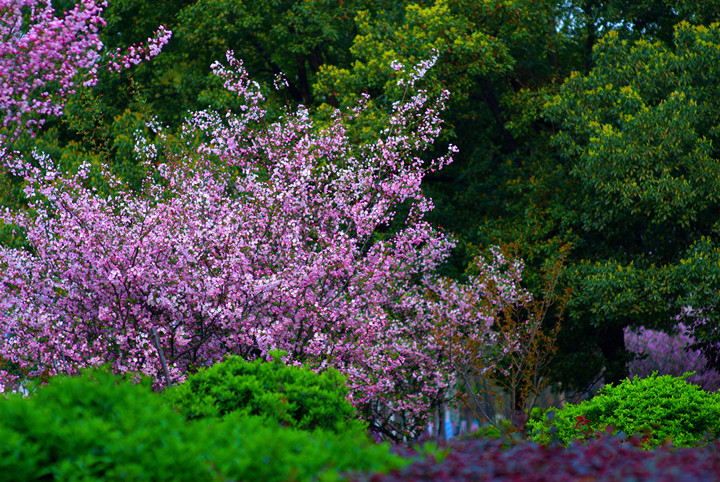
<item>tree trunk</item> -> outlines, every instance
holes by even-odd
[[[627,351],[625,346],[624,331],[624,324],[617,323],[603,330],[599,335],[598,345],[605,359],[605,372],[604,379],[605,383],[611,383],[616,384],[627,378],[628,374],[627,363]]]

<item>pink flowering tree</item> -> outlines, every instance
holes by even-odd
[[[628,367],[629,375],[643,378],[649,376],[654,372],[663,375],[681,376],[687,372],[696,372],[687,378],[688,382],[695,384],[707,391],[716,392],[720,387],[720,374],[709,366],[707,360],[699,350],[691,348],[695,341],[690,328],[683,323],[679,323],[677,334],[670,334],[641,327],[637,330],[626,329],[625,334],[626,345],[629,351],[635,354],[638,358],[630,361]]]
[[[115,71],[135,65],[156,55],[169,40],[171,33],[162,27],[144,44],[134,45],[125,51],[102,53],[103,45],[99,37],[100,30],[105,24],[101,15],[106,3],[93,0],[83,0],[62,15],[58,15],[49,0],[0,0],[0,108],[6,133],[5,141],[25,132],[32,132],[43,124],[48,117],[62,115],[65,99],[74,93],[79,86],[92,86],[97,84],[99,68],[108,68]]]
[[[527,295],[514,287],[517,276],[496,276],[505,289],[486,289],[480,278],[465,285],[438,279],[434,273],[453,247],[453,241],[432,227],[424,218],[434,205],[420,190],[424,175],[449,163],[456,148],[430,163],[418,157],[438,136],[447,92],[434,99],[420,89],[395,105],[388,127],[372,143],[354,145],[348,140],[347,128],[363,111],[367,98],[360,99],[354,110],[337,111],[330,126],[315,127],[306,108],[289,111],[276,123],[266,119],[262,95],[232,53],[228,53],[229,68],[217,63],[212,68],[245,103],[238,113],[196,112],[189,117],[182,131],[188,147],[181,153],[138,139],[137,152],[150,172],[140,193],[132,191],[108,171],[103,173],[114,194],[105,197],[88,186],[89,166],[82,166],[75,176],[58,172],[50,159],[37,152],[32,162],[13,160],[9,168],[26,179],[26,194],[34,214],[3,211],[2,220],[24,231],[31,250],[0,248],[0,356],[13,366],[0,372],[0,383],[10,387],[20,378],[72,373],[91,364],[110,363],[117,372],[139,371],[154,378],[158,387],[183,381],[186,372],[217,362],[230,353],[251,359],[277,348],[287,350],[287,362],[320,370],[333,366],[348,376],[351,400],[375,431],[390,437],[418,434],[432,408],[442,401],[455,376],[445,339],[458,330],[483,344],[487,368],[515,345],[511,341],[499,348],[491,331],[493,312]]]

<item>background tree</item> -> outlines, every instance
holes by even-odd
[[[577,187],[569,221],[579,235],[575,253],[578,258],[573,275],[576,293],[572,318],[577,324],[591,322],[600,336],[599,346],[607,362],[606,380],[617,381],[624,378],[626,357],[623,340],[623,328],[638,326],[670,330],[683,305],[701,309],[717,305],[717,270],[711,266],[718,258],[717,248],[720,176],[715,121],[718,114],[717,77],[709,66],[720,59],[720,31],[716,25],[708,27],[679,23],[675,30],[674,45],[642,39],[628,42],[613,32],[597,42],[594,52],[594,67],[586,76],[572,75],[546,106],[546,115],[562,129],[554,140]],[[711,327],[717,322],[708,311],[714,322],[698,329],[698,336],[711,356]]]

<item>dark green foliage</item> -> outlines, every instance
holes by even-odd
[[[713,438],[720,433],[720,396],[702,391],[699,387],[685,382],[685,377],[660,376],[654,375],[643,379],[626,380],[616,386],[606,385],[598,395],[589,400],[576,405],[568,404],[560,410],[547,412],[542,419],[530,419],[528,426],[536,441],[547,443],[556,437],[566,445],[575,440],[588,438],[610,426],[615,433],[621,431],[629,435],[640,434],[644,444],[648,448],[657,446],[668,440],[677,446],[692,446],[708,438]]]
[[[574,185],[565,220],[578,236],[570,262],[568,281],[574,288],[568,325],[559,350],[566,355],[566,366],[579,365],[572,353],[583,355],[599,349],[605,359],[605,380],[618,382],[625,377],[627,357],[621,332],[625,326],[670,330],[685,306],[700,309],[716,306],[720,274],[717,269],[720,256],[718,248],[720,188],[717,118],[719,111],[717,69],[710,68],[720,59],[720,27],[716,24],[705,26],[682,22],[675,25],[672,43],[639,39],[631,41],[612,31],[596,42],[593,52],[594,67],[584,75],[576,73],[565,79],[559,91],[544,104],[544,116],[558,127],[553,142]],[[711,309],[702,315],[712,321],[697,328],[694,334],[712,364],[718,361],[717,313]],[[585,340],[596,340],[595,350]]]
[[[339,472],[380,472],[410,463],[390,453],[387,444],[373,444],[361,433],[338,434],[320,429],[312,433],[282,426],[263,417],[247,417],[235,412],[222,419],[207,419],[187,422],[146,385],[134,384],[99,370],[93,370],[77,377],[58,377],[26,399],[17,395],[0,398],[0,481],[63,480],[157,480],[202,482],[215,480],[272,481],[307,480],[337,480]]]
[[[249,363],[238,357],[229,357],[224,361],[190,376],[185,383],[166,392],[167,399],[189,420],[207,417],[222,417],[230,413],[245,415],[263,416],[287,426],[305,430],[325,429],[342,433],[349,431],[355,433],[362,432],[365,427],[355,416],[355,409],[346,398],[348,391],[344,378],[337,370],[331,369],[319,375],[305,367],[287,366],[280,360],[285,352],[277,351],[270,354],[275,358],[271,363],[260,359]]]

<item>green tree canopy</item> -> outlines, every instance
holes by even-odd
[[[591,323],[602,333],[600,347],[609,363],[606,378],[617,380],[624,377],[622,331],[625,326],[643,326],[670,330],[683,307],[710,308],[717,305],[720,253],[716,247],[720,230],[720,164],[718,157],[719,76],[713,67],[720,59],[720,28],[716,23],[709,27],[682,22],[676,26],[673,44],[641,38],[630,42],[613,31],[598,41],[594,51],[594,68],[586,75],[572,74],[545,107],[545,115],[561,129],[553,140],[576,186],[570,221],[580,235],[576,248],[574,323]],[[718,339],[709,326],[717,326],[711,311],[707,312],[713,323],[698,329],[709,355]]]

